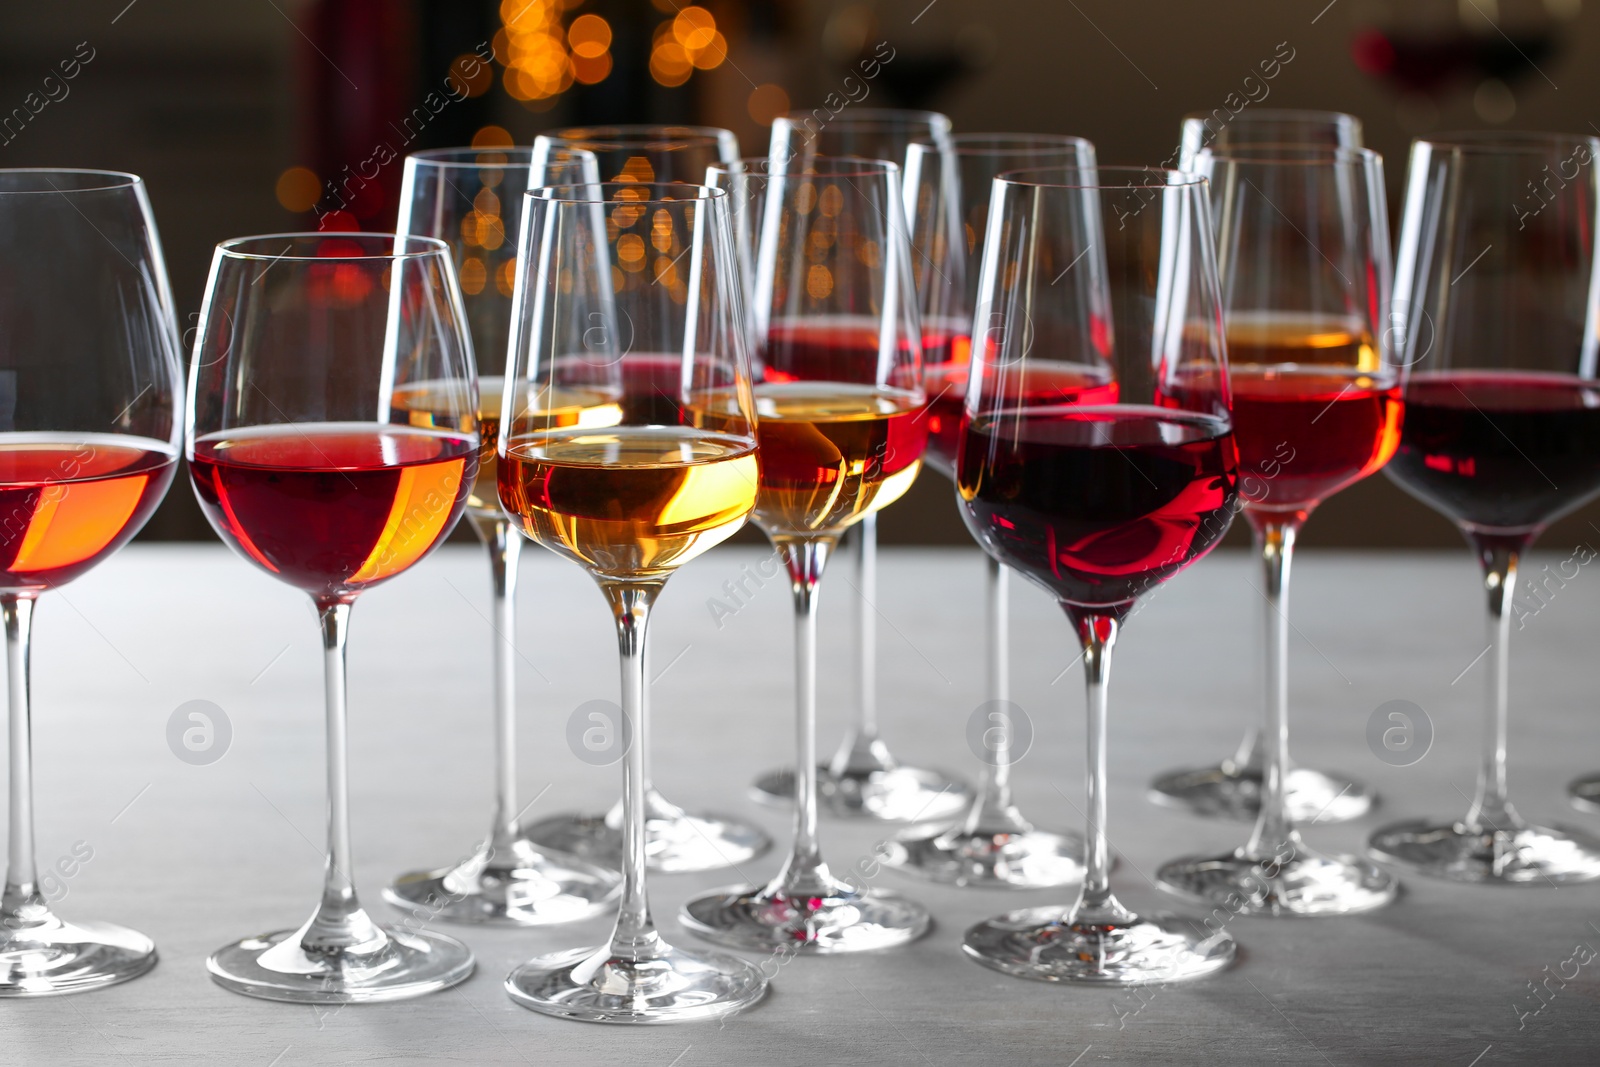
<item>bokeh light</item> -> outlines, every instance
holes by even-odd
[[[322,193],[321,181],[315,172],[303,166],[292,166],[281,173],[276,184],[276,196],[280,204],[290,212],[301,213],[311,210],[320,198]]]

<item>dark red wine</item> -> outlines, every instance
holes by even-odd
[[[1246,508],[1270,512],[1306,512],[1327,497],[1374,472],[1390,460],[1398,444],[1403,406],[1395,377],[1311,366],[1234,365],[1231,369],[1234,422]]]
[[[1465,370],[1415,374],[1405,389],[1406,416],[1399,448],[1386,471],[1403,488],[1470,531],[1531,534],[1600,493],[1600,382],[1571,375]]]
[[[168,489],[176,464],[176,454],[169,443],[131,435],[97,434],[10,433],[0,437],[0,591],[37,592],[63,584],[87,571],[131,538],[142,527]]]
[[[409,568],[441,542],[461,513],[476,473],[477,444],[473,437],[452,432],[373,423],[308,423],[221,431],[196,439],[190,461],[192,480],[203,510],[223,540],[269,573],[316,596],[348,596]]]
[[[1123,611],[1140,596],[1206,552],[1223,536],[1232,518],[1238,479],[1236,447],[1226,419],[1157,407],[1130,405],[1118,407],[1057,406],[973,419],[963,432],[957,486],[968,528],[987,550],[1069,604]]]
[[[1028,360],[1006,369],[1004,373],[991,373],[986,387],[1006,397],[1005,403],[1020,407],[1069,403],[1106,405],[1117,403],[1119,391],[1115,382],[1109,381],[1106,372],[1093,372],[1081,365],[1035,360]],[[968,368],[951,368],[945,376],[936,378],[930,371],[927,389],[929,400],[927,411],[929,438],[927,459],[933,468],[952,478],[959,453],[959,442],[968,382]]]

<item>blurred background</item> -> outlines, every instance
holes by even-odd
[[[84,166],[136,171],[149,182],[183,326],[193,327],[213,244],[234,235],[312,228],[392,230],[403,157],[409,150],[467,144],[528,143],[543,129],[586,123],[675,122],[731,127],[749,154],[764,154],[770,120],[785,110],[833,104],[930,108],[950,114],[958,131],[1044,131],[1085,135],[1097,144],[1102,162],[1155,164],[1172,159],[1183,113],[1263,106],[1346,110],[1364,119],[1368,143],[1386,156],[1393,219],[1410,137],[1436,128],[1499,127],[1600,133],[1600,0],[1216,0],[1204,5],[1161,0],[867,0],[402,0],[83,0],[70,4],[16,4],[0,15],[0,166]],[[1301,539],[1306,545],[1458,547],[1454,527],[1377,476],[1333,498]],[[930,474],[880,521],[885,542],[969,544],[943,480]],[[181,481],[141,537],[208,540],[212,535]],[[1555,550],[1600,537],[1600,504],[1556,525],[1542,543]]]

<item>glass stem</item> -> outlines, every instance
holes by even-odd
[[[1485,658],[1487,670],[1483,754],[1475,798],[1463,822],[1472,832],[1483,833],[1521,829],[1525,824],[1508,800],[1506,774],[1510,621],[1519,558],[1526,540],[1482,537],[1473,539],[1480,558],[1488,604],[1486,636],[1488,643]]]
[[[990,759],[984,761],[979,794],[958,830],[965,836],[1027,833],[1032,828],[1015,807],[1009,784],[1013,730],[1009,705],[1009,572],[1001,563],[985,553],[987,568],[987,693],[991,705],[990,722],[997,713],[1005,719],[996,723],[997,728],[984,735],[996,738]]]
[[[31,621],[34,597],[9,593],[0,599],[6,634],[9,688],[9,797],[8,862],[0,914],[6,930],[14,934],[17,930],[48,921],[51,916],[36,880],[31,763],[30,658]]]
[[[346,647],[351,603],[331,598],[316,598],[325,660],[326,730],[325,734],[328,808],[328,849],[323,894],[317,911],[301,932],[300,946],[309,954],[332,955],[347,953],[364,954],[380,950],[388,939],[361,907],[354,887],[349,817],[347,758]]]
[[[515,698],[515,587],[523,539],[509,520],[496,518],[489,525],[487,541],[491,565],[494,626],[497,631],[493,654],[494,680],[495,764],[495,808],[489,843],[491,861],[497,857],[503,864],[513,864],[512,845],[519,838],[517,796]]]
[[[1120,624],[1118,615],[1069,606],[1066,612],[1078,630],[1084,653],[1087,702],[1087,847],[1086,868],[1081,892],[1072,910],[1070,921],[1073,926],[1106,926],[1132,923],[1135,917],[1115,898],[1110,886],[1111,857],[1106,832],[1107,809],[1107,696],[1112,652]]]
[[[1261,747],[1264,758],[1263,781],[1259,814],[1253,831],[1244,851],[1248,858],[1260,861],[1286,858],[1298,845],[1298,836],[1290,820],[1286,792],[1288,761],[1288,683],[1289,585],[1291,564],[1298,523],[1279,520],[1262,520],[1257,524],[1264,583],[1263,632],[1265,722]]]
[[[664,947],[651,916],[646,886],[646,752],[647,748],[645,638],[649,611],[662,586],[658,583],[601,583],[616,620],[621,674],[622,712],[631,731],[623,761],[622,832],[622,894],[615,926],[608,950],[611,956],[637,962],[658,957]]]
[[[894,761],[878,735],[876,668],[877,516],[875,512],[866,515],[856,527],[857,593],[856,675],[858,684],[856,720],[848,729],[829,765],[829,772],[835,778],[893,769]]]
[[[818,779],[816,757],[816,618],[818,584],[828,556],[837,543],[837,537],[822,537],[773,539],[790,574],[796,614],[796,726],[797,760],[795,780],[795,831],[792,851],[772,886],[790,897],[830,895],[838,889],[820,853],[817,831],[818,803]]]

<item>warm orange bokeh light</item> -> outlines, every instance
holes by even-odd
[[[277,179],[276,196],[280,204],[289,211],[299,213],[309,211],[321,197],[322,191],[321,182],[316,173],[305,167],[296,166],[286,169]]]
[[[782,87],[773,83],[765,83],[752,90],[747,101],[747,111],[753,121],[764,126],[770,126],[776,118],[788,112],[791,108],[790,97]]]
[[[477,131],[472,138],[471,144],[472,148],[490,148],[509,147],[514,144],[512,136],[506,129],[497,125],[488,125]]]
[[[566,33],[573,55],[589,59],[597,59],[609,50],[613,35],[610,26],[604,18],[594,14],[585,14],[574,20]]]

